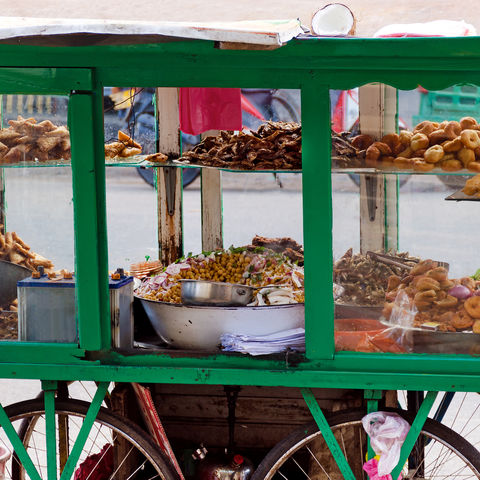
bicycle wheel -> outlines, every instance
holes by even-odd
[[[148,434],[127,419],[123,419],[102,408],[99,412],[81,452],[72,477],[76,480],[94,479],[99,480],[113,479],[132,480],[178,480],[179,476],[173,468],[170,462],[149,438]],[[46,443],[44,403],[40,398],[11,405],[5,409],[8,416],[24,445],[41,478],[47,479]],[[58,479],[71,451],[89,407],[88,403],[75,400],[56,400],[55,409],[56,416],[57,464],[57,477]],[[16,455],[12,455],[5,468],[5,479],[24,480],[28,478],[27,474]],[[3,431],[0,431],[0,440],[9,450],[13,450]]]
[[[480,453],[454,431],[428,418],[409,459],[402,472],[403,478],[412,479],[428,478],[429,479],[480,478]],[[343,478],[316,424],[312,423],[297,430],[280,442],[268,453],[255,472],[251,480],[289,479],[298,478],[339,480]],[[356,478],[368,478],[362,467],[365,460],[367,448],[366,434],[360,421],[365,414],[362,410],[343,413],[333,414],[328,420],[333,432]],[[411,424],[414,418],[402,410],[397,412]]]

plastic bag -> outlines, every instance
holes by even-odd
[[[404,290],[399,290],[388,318],[385,319],[388,327],[379,335],[369,338],[369,342],[376,347],[378,351],[394,353],[413,352],[413,327],[415,316],[419,312]],[[384,315],[387,315],[384,308]]]
[[[378,463],[378,476],[389,475],[396,466],[400,457],[400,451],[404,441],[410,428],[410,424],[396,413],[382,412],[374,412],[362,418],[363,427],[370,438],[371,446],[375,453],[381,457]]]
[[[180,90],[179,100],[180,120],[180,129],[185,133],[197,135],[208,130],[242,130],[241,92],[239,88],[190,88],[182,87]]]
[[[378,473],[378,461],[375,457],[365,463],[363,466],[363,469],[367,474],[370,479],[371,480],[392,480],[392,476],[389,474],[380,476]],[[402,475],[400,474],[397,480],[401,480],[402,479]]]
[[[437,20],[423,23],[403,24],[392,24],[383,27],[374,34],[374,37],[455,37],[476,35],[476,30],[474,26],[463,21],[443,20]]]

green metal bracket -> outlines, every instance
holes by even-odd
[[[382,399],[383,394],[383,390],[364,390],[364,397],[367,401],[367,413],[372,413],[378,411],[378,400]],[[375,457],[375,453],[371,446],[370,439],[367,435],[368,459],[369,460]]]
[[[26,471],[26,473],[31,480],[42,480],[38,472],[24,446],[8,417],[3,407],[0,404],[0,424],[14,449],[20,463]]]
[[[57,476],[56,437],[55,406],[55,396],[58,382],[49,380],[42,380],[42,388],[44,392],[45,420],[46,426],[46,438],[47,460],[47,474],[48,480],[56,480]]]
[[[438,392],[429,391],[426,396],[419,409],[414,421],[411,426],[406,438],[401,449],[399,462],[391,474],[393,479],[397,479],[415,444],[419,436],[430,411],[437,396]]]
[[[321,432],[325,441],[331,452],[333,457],[336,461],[339,469],[345,480],[355,480],[355,477],[350,466],[347,461],[344,454],[333,433],[317,401],[310,388],[301,388],[301,392],[305,401]]]
[[[110,382],[103,382],[99,383],[95,394],[81,427],[78,435],[63,471],[60,477],[60,480],[70,480],[71,476],[80,456],[82,449],[85,444],[103,401]]]

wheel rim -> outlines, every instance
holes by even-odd
[[[407,479],[459,479],[480,478],[480,472],[459,450],[434,434],[422,432],[409,460],[402,470],[402,478]],[[343,478],[320,432],[314,432],[286,451],[278,459],[263,478],[268,479],[281,479],[286,480],[304,478],[315,480],[339,480]],[[360,421],[351,421],[331,428],[356,478],[369,478],[362,468],[366,456],[366,436]]]
[[[127,433],[122,432],[115,426],[97,418],[87,439],[83,446],[80,458],[74,468],[72,478],[78,480],[152,480],[157,479],[168,480],[170,477],[164,473],[150,452]],[[45,420],[43,411],[25,413],[11,418],[13,426],[22,438],[27,451],[42,479],[47,479]],[[77,412],[61,411],[56,413],[57,439],[57,479],[61,473],[59,465],[65,464],[84,419],[84,415]],[[16,456],[12,455],[5,467],[5,480],[27,480],[29,477]],[[64,427],[64,434],[68,437],[67,448],[62,448],[59,444],[59,427],[62,423]],[[11,451],[13,450],[2,431],[1,443]],[[22,424],[25,430],[20,434]]]

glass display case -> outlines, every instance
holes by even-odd
[[[6,55],[2,75],[4,129],[21,114],[33,130],[46,125],[49,131],[24,144],[25,155],[2,164],[3,224],[35,252],[75,275],[75,314],[78,337],[67,347],[64,342],[30,345],[32,363],[42,357],[93,367],[92,359],[108,371],[116,366],[178,367],[180,377],[192,375],[191,366],[208,368],[220,377],[236,366],[242,379],[246,369],[277,369],[285,382],[293,361],[296,375],[291,381],[300,384],[317,368],[331,379],[339,369],[358,384],[371,374],[388,384],[386,373],[402,371],[410,381],[420,382],[415,365],[420,360],[426,370],[442,376],[476,370],[476,278],[472,242],[475,237],[474,208],[475,185],[460,194],[464,180],[475,178],[480,140],[473,110],[460,118],[440,111],[442,92],[456,105],[475,103],[473,92],[461,86],[475,84],[477,38],[381,40],[297,39],[273,52],[221,49],[208,42],[174,42],[148,46],[62,47],[54,56],[44,47],[20,46],[33,65],[26,69],[13,54],[19,46],[1,46]],[[304,247],[305,264],[279,262],[297,282],[292,294],[303,309],[294,327],[305,327],[305,353],[253,358],[217,349],[218,339],[193,360],[193,349],[168,347],[136,349],[131,328],[124,343],[113,342],[108,274],[122,278],[132,264],[148,260],[161,261],[161,269],[171,267],[176,284],[170,296],[178,301],[179,280],[190,280],[212,260],[220,263],[204,279],[241,282],[259,272],[242,251],[227,252],[243,258],[206,258],[221,247],[244,247],[255,234],[271,237],[291,237]],[[253,134],[226,132],[208,135],[187,154],[182,153],[178,131],[178,87],[235,87],[301,94],[301,124],[262,123]],[[249,203],[248,193],[241,201],[221,196],[221,171],[238,178],[301,178],[301,201],[297,192],[283,212],[269,191],[259,205],[250,206],[253,215],[240,216],[241,202]],[[110,85],[128,85],[126,101],[151,88],[155,94],[147,141],[128,122],[108,127],[120,97],[109,106],[104,99],[115,93]],[[109,179],[115,171],[141,166],[154,170],[155,188],[136,196]],[[201,168],[201,187],[192,198],[187,216],[182,195],[182,170]],[[194,243],[183,239],[182,229],[187,218],[197,223]],[[25,346],[16,342],[3,342],[0,347],[20,358]],[[237,240],[227,232],[235,222],[246,224]],[[240,172],[242,161],[257,166],[263,173]],[[60,139],[51,149],[52,158],[42,153],[50,137]],[[157,71],[150,65],[169,61],[175,68]],[[397,64],[389,56],[390,47],[398,49]],[[270,287],[273,275],[266,275],[262,288]],[[193,257],[207,251],[192,269]],[[453,62],[459,65],[454,72],[444,70]],[[58,181],[67,186],[59,198]],[[4,144],[6,153],[21,148]],[[123,215],[127,203],[135,212]],[[257,225],[247,223],[257,213]],[[390,67],[379,71],[378,61]],[[203,68],[192,68],[200,58]],[[166,279],[151,280],[156,287]],[[192,47],[196,55],[183,55]],[[48,197],[53,209],[43,205]],[[131,62],[120,61],[112,52]]]

